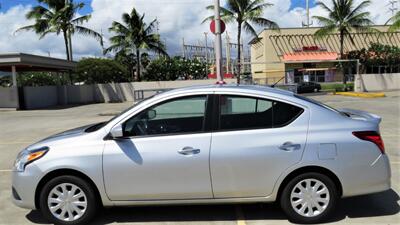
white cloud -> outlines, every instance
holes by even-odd
[[[196,44],[200,41],[204,41],[204,32],[209,32],[208,24],[200,24],[204,18],[212,13],[205,10],[206,5],[210,4],[214,1],[208,0],[170,0],[166,1],[162,0],[93,0],[91,6],[93,10],[92,18],[85,26],[102,33],[107,37],[112,36],[108,31],[112,21],[120,21],[122,12],[130,12],[133,7],[137,8],[139,12],[146,14],[146,20],[149,22],[156,18],[161,22],[159,27],[163,40],[167,40],[167,45],[171,54],[180,54],[183,37],[187,42]],[[47,55],[49,51],[53,57],[65,58],[65,49],[62,36],[50,35],[39,41],[37,34],[31,32],[21,32],[14,34],[15,30],[22,26],[33,23],[25,19],[25,15],[32,6],[26,5],[18,5],[0,14],[0,52],[24,52],[42,55]],[[267,18],[277,22],[282,27],[299,27],[305,19],[305,10],[301,8],[290,9],[290,4],[291,0],[268,0],[275,5],[266,10],[264,16]],[[93,38],[75,35],[73,39],[74,54],[75,58],[80,58],[86,56],[101,56],[102,51],[99,44]],[[373,0],[369,8],[372,18],[375,23],[382,24],[386,22],[390,15],[388,7],[379,0]],[[324,11],[317,7],[314,7],[310,9],[311,15],[323,15]],[[230,25],[228,29],[233,42],[236,33],[236,26]],[[331,0],[323,0],[328,2]]]

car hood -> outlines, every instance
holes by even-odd
[[[70,140],[71,139],[80,137],[87,134],[89,134],[84,131],[97,124],[92,124],[80,127],[69,130],[53,135],[41,140],[38,142],[27,147],[27,149],[33,149],[38,147],[49,146],[50,146],[56,143],[63,142],[69,142]]]

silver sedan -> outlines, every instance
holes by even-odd
[[[347,109],[337,110],[292,93],[276,89],[256,86],[204,86],[179,89],[157,95],[139,103],[107,122],[76,129],[52,136],[28,147],[19,153],[14,166],[12,188],[14,204],[24,208],[39,209],[49,221],[60,224],[85,224],[93,218],[98,207],[150,205],[233,203],[278,202],[291,221],[301,223],[316,223],[326,220],[332,212],[339,198],[361,195],[389,190],[391,173],[389,163],[379,131],[380,117],[366,112]]]

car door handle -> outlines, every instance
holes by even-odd
[[[193,155],[198,154],[200,153],[200,149],[196,149],[192,147],[187,147],[183,148],[184,149],[178,151],[179,154],[186,155]]]
[[[279,147],[280,150],[287,151],[291,151],[300,150],[301,146],[300,144],[294,144],[291,142],[287,142],[285,143]]]

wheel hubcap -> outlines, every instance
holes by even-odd
[[[64,183],[58,185],[51,190],[48,196],[48,205],[49,209],[53,216],[63,221],[73,221],[77,220],[83,216],[86,211],[87,207],[87,198],[84,192],[77,186],[73,184],[68,183]]]
[[[290,199],[291,205],[296,212],[302,216],[307,217],[314,217],[319,215],[324,212],[329,204],[330,198],[329,191],[325,184],[318,180],[314,179],[305,179],[296,184],[291,193]]]

